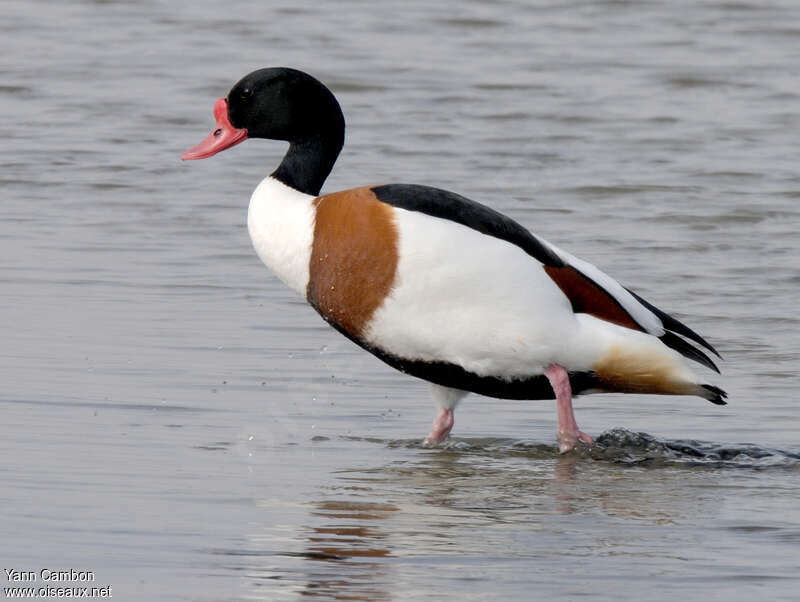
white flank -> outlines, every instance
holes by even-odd
[[[541,264],[514,245],[450,221],[421,213],[394,208],[399,237],[399,258],[395,285],[389,296],[375,313],[365,335],[368,342],[403,358],[454,363],[480,375],[522,376],[543,371],[550,363],[563,360],[563,350],[573,347],[578,325],[568,300],[543,270]]]
[[[309,270],[314,228],[315,209],[312,203],[315,197],[299,192],[268,175],[259,185],[252,194],[248,214],[248,228],[253,245],[258,255],[265,265],[288,286],[305,297],[309,276]]]
[[[399,235],[399,257],[395,287],[373,317],[365,334],[366,341],[402,358],[454,363],[473,373],[510,379],[542,373],[551,363],[560,364],[570,371],[589,370],[611,350],[620,347],[662,357],[673,365],[677,375],[695,381],[681,358],[653,336],[612,324],[584,314],[574,314],[569,300],[544,271],[541,264],[515,245],[450,221],[421,213],[394,208]],[[608,286],[611,279],[589,264],[570,262],[602,286]],[[634,316],[643,321],[647,319],[642,307]],[[651,320],[645,324],[657,331],[660,326]]]

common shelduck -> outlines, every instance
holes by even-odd
[[[696,395],[721,405],[727,395],[722,389],[702,381],[692,372],[682,356],[720,372],[708,355],[691,342],[720,357],[716,350],[698,334],[590,264],[545,241],[501,213],[452,192],[420,185],[390,184],[362,187],[320,195],[320,190],[344,144],[345,120],[336,98],[318,79],[291,68],[264,68],[244,76],[215,106],[216,129],[202,142],[183,154],[182,159],[204,159],[252,137],[288,141],[289,148],[277,169],[259,184],[250,198],[248,230],[259,258],[287,285],[306,298],[325,321],[354,342],[398,370],[428,381],[439,411],[426,442],[433,445],[447,438],[454,423],[454,407],[469,392],[502,399],[557,399],[559,451],[568,452],[580,442],[591,444],[593,439],[579,430],[572,408],[573,394],[608,392]]]

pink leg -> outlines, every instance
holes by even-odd
[[[561,366],[553,364],[547,368],[545,373],[556,395],[558,412],[558,430],[557,437],[559,444],[559,452],[565,453],[574,449],[579,440],[587,444],[592,444],[593,440],[590,436],[580,431],[577,424],[573,413],[571,388],[567,371]]]
[[[442,408],[439,414],[433,423],[431,432],[425,440],[424,445],[434,445],[442,442],[448,437],[454,423],[454,413],[452,409],[446,409]]]

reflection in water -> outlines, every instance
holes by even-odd
[[[746,479],[758,469],[796,470],[800,463],[799,454],[744,446],[736,448],[686,441],[660,441],[646,434],[617,430],[600,435],[595,446],[560,456],[555,446],[501,439],[457,439],[437,449],[425,449],[416,441],[359,440],[364,444],[393,449],[390,459],[375,467],[335,470],[335,483],[322,486],[323,499],[282,509],[265,500],[264,526],[248,538],[254,551],[235,551],[243,568],[252,558],[258,566],[250,566],[250,599],[267,600],[304,596],[338,600],[386,600],[424,597],[430,592],[414,590],[414,570],[435,565],[451,581],[469,575],[501,574],[520,563],[554,583],[572,581],[571,563],[583,561],[592,549],[592,569],[602,578],[604,563],[641,562],[644,549],[649,559],[681,571],[696,542],[697,529],[720,515],[719,482]],[[277,514],[287,522],[269,523]],[[289,518],[285,512],[299,513]]]
[[[570,486],[576,480],[577,470],[576,466],[580,458],[579,453],[571,453],[560,456],[555,464],[553,483],[554,481],[554,498],[556,502],[555,510],[561,514],[570,514],[576,511],[575,506],[571,503],[573,495]]]
[[[308,565],[308,580],[302,595],[332,599],[361,600],[391,600],[388,588],[390,581],[387,575],[390,565],[379,560],[391,554],[386,542],[387,533],[380,524],[400,509],[390,504],[348,501],[322,501],[313,504],[312,516],[323,518],[323,525],[310,528],[306,557],[314,564]]]

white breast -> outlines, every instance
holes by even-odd
[[[254,247],[258,255],[265,265],[288,286],[305,297],[309,276],[309,267],[313,238],[315,209],[312,203],[315,197],[300,192],[268,176],[259,185],[252,194],[248,214],[248,229]]]

